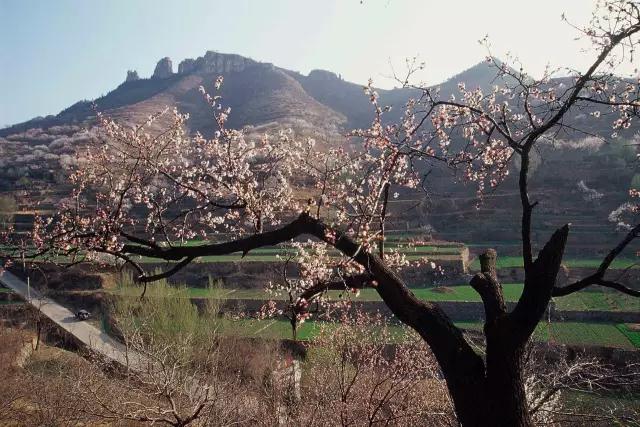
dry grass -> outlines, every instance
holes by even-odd
[[[72,352],[42,344],[20,368],[9,363],[31,336],[22,331],[4,328],[0,330],[0,359],[5,367],[0,375],[0,426],[151,425],[154,418],[156,425],[178,425],[178,420],[172,416],[172,405],[183,422],[192,412],[193,405],[204,403],[202,411],[186,424],[198,426],[224,426],[231,425],[272,426],[283,422],[289,425],[335,425],[345,413],[352,425],[364,425],[373,420],[383,420],[391,425],[408,425],[429,420],[437,413],[437,421],[450,420],[450,405],[442,381],[435,378],[433,361],[423,347],[400,352],[390,359],[385,342],[364,346],[358,340],[350,344],[344,340],[356,334],[353,323],[324,336],[323,348],[302,362],[303,379],[298,393],[293,394],[278,372],[291,361],[291,354],[277,341],[243,339],[216,335],[215,329],[199,338],[209,340],[210,345],[202,346],[207,341],[178,339],[175,334],[155,335],[154,330],[145,330],[146,337],[137,344],[170,369],[158,371],[155,367],[148,372],[129,373],[116,370],[98,360],[86,359]],[[199,325],[186,305],[188,301],[179,301],[173,309],[164,301],[162,309],[183,317],[182,323],[187,330]],[[353,371],[357,371],[357,383],[346,405],[340,397],[339,386]],[[146,314],[159,322],[165,314],[152,310]],[[431,367],[418,376],[408,375],[412,369],[422,369],[426,364]],[[185,351],[173,347],[173,340],[181,346],[192,343],[196,346]],[[340,372],[333,363],[339,360],[350,367]],[[127,326],[152,322],[140,318]],[[185,388],[186,383],[199,386]],[[209,394],[202,400],[204,389]],[[375,386],[382,377],[385,382]]]

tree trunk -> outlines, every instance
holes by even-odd
[[[528,409],[522,373],[522,351],[511,352],[505,347],[493,349],[487,352],[486,376],[482,379],[470,377],[466,378],[446,378],[458,420],[463,427],[489,426],[496,427],[528,427],[533,425]]]
[[[504,336],[494,337],[495,331],[487,331],[486,376],[486,390],[489,425],[498,426],[532,426],[533,424],[528,408],[523,375],[523,345],[515,344],[508,338]]]
[[[461,376],[457,378],[451,378],[445,374],[445,377],[450,395],[453,401],[455,413],[459,423],[464,427],[478,427],[491,425],[488,418],[488,404],[486,390],[486,382],[484,376],[472,376],[465,378]]]

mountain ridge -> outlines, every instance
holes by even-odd
[[[334,72],[322,69],[311,70],[307,75],[239,55],[207,51],[203,56],[196,58],[184,58],[174,73],[172,60],[166,57],[159,60],[151,77],[141,79],[136,71],[128,70],[126,80],[108,93],[93,100],[81,100],[62,110],[58,114],[35,118],[0,129],[0,137],[26,131],[31,128],[48,128],[52,126],[85,124],[93,118],[95,106],[99,110],[124,119],[134,119],[154,106],[160,109],[165,108],[153,99],[165,92],[175,90],[175,86],[193,81],[193,76],[201,76],[205,87],[210,86],[218,75],[224,75],[223,98],[232,108],[231,124],[241,127],[247,125],[261,125],[275,120],[290,121],[296,119],[306,121],[312,126],[328,127],[332,130],[367,126],[372,117],[373,111],[367,97],[362,94],[363,85],[345,80]],[[166,106],[184,107],[193,116],[202,116],[207,104],[197,102],[190,91],[195,87],[190,87],[182,94],[186,99],[175,98],[175,93],[155,99],[171,101]],[[378,89],[384,103],[397,107],[418,91],[405,88]],[[461,77],[471,70],[488,67],[481,62],[454,76]],[[453,90],[458,85],[449,79],[436,86],[444,86]],[[193,125],[194,130],[209,132],[203,122]],[[266,99],[251,98],[251,95],[268,95]],[[284,102],[284,106],[276,107],[274,101]],[[265,116],[257,115],[255,111],[262,109]],[[296,81],[300,87],[287,79],[286,75]],[[266,80],[262,85],[255,82],[261,79]],[[259,103],[249,108],[248,103]],[[235,118],[238,109],[241,117]],[[400,115],[400,108],[395,109]]]

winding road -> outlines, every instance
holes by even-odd
[[[130,351],[122,344],[90,323],[83,321],[78,321],[70,310],[51,299],[44,296],[39,292],[31,288],[21,279],[0,266],[0,284],[11,289],[29,304],[38,310],[45,316],[80,342],[89,350],[114,361],[126,367],[135,369],[135,365],[140,362],[140,357]]]

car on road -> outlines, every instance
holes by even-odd
[[[86,310],[82,309],[78,311],[75,314],[76,319],[82,321],[89,319],[91,316],[91,314]]]

